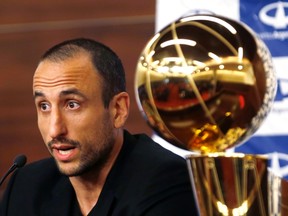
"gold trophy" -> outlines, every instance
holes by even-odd
[[[191,151],[186,157],[192,183],[197,201],[199,215],[204,216],[242,216],[269,215],[269,198],[267,158],[261,155],[248,155],[237,153],[227,153],[226,150],[242,143],[250,137],[259,127],[271,109],[276,91],[276,79],[270,53],[265,45],[252,30],[242,23],[228,18],[210,14],[199,14],[180,18],[155,34],[147,44],[141,54],[136,69],[135,85],[136,97],[140,110],[151,128],[161,137],[170,143],[181,148]]]

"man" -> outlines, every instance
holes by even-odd
[[[162,147],[143,134],[133,135],[123,129],[129,113],[129,96],[125,90],[125,76],[123,67],[121,62],[114,52],[104,45],[93,40],[80,38],[63,42],[53,47],[44,54],[39,63],[33,78],[33,90],[38,118],[38,126],[44,141],[52,157],[28,165],[16,171],[10,181],[2,202],[2,215],[16,216],[21,215],[31,216],[35,215],[66,216],[80,215],[115,216],[186,216],[197,215],[185,160]]]

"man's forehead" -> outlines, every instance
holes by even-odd
[[[80,96],[84,98],[86,98],[85,94],[82,93],[79,89],[75,88],[66,88],[68,89],[64,89],[59,92],[58,95],[60,98],[63,97],[70,95],[76,95]],[[34,98],[42,97],[46,97],[46,93],[41,91],[42,90],[35,90],[34,94]]]
[[[78,80],[83,81],[91,79],[99,79],[99,75],[98,73],[92,64],[88,59],[84,58],[72,58],[64,61],[59,62],[55,62],[47,60],[40,63],[37,68],[34,74],[33,80],[33,84],[37,84],[39,82],[49,83],[58,82],[74,82]]]
[[[41,92],[46,94],[54,94],[58,95],[61,91],[72,88],[77,89],[84,94],[95,94],[95,91],[99,93],[102,91],[103,79],[94,66],[91,61],[90,55],[85,54],[68,58],[62,61],[52,61],[48,59],[42,61],[38,66],[35,72],[33,79],[33,88],[34,96],[36,92]]]

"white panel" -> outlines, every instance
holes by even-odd
[[[156,5],[156,33],[170,23],[176,20],[180,17],[187,14],[191,13],[193,11],[199,12],[204,11],[209,11],[220,15],[229,17],[234,19],[239,20],[240,15],[239,14],[239,0],[157,0]]]

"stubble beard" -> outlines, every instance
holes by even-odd
[[[59,143],[60,142],[72,144],[76,146],[76,147],[80,149],[80,155],[78,163],[75,167],[67,169],[65,168],[65,164],[63,165],[56,161],[60,173],[69,177],[80,176],[90,172],[94,172],[96,173],[100,171],[105,165],[109,159],[112,151],[114,147],[115,139],[113,135],[113,130],[112,126],[106,123],[102,130],[99,130],[101,134],[102,139],[100,139],[101,144],[97,143],[91,139],[85,143],[86,149],[83,148],[80,142],[63,138],[57,139]]]
[[[106,136],[100,148],[93,148],[93,146],[89,148],[87,148],[85,152],[81,153],[78,165],[70,169],[67,169],[56,161],[59,171],[64,175],[69,176],[67,177],[80,176],[90,172],[94,172],[96,173],[100,171],[102,167],[104,167],[106,163],[109,159],[114,146],[114,139],[112,135],[110,137]],[[91,143],[86,143],[86,145],[94,145]]]
[[[97,173],[104,167],[106,163],[109,159],[111,153],[114,146],[114,137],[113,140],[111,135],[111,138],[107,137],[106,138],[105,142],[101,148],[96,150],[91,148],[90,151],[88,148],[88,151],[84,154],[80,156],[80,160],[79,165],[69,172],[64,170],[61,170],[61,168],[59,168],[60,172],[65,175],[69,177],[78,176],[80,176],[90,172],[94,172]]]

